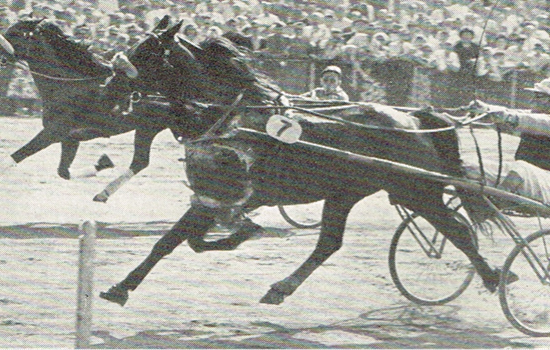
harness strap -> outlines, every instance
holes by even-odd
[[[220,119],[218,119],[214,125],[208,130],[198,139],[191,142],[197,142],[215,138],[215,134],[225,123],[228,118],[231,114],[236,108],[242,99],[246,90],[247,89],[243,89],[237,96],[233,103],[229,107],[229,108]]]

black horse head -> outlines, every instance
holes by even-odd
[[[16,62],[18,59],[25,60],[32,58],[31,52],[40,50],[39,41],[34,38],[34,35],[37,28],[43,20],[22,20],[9,27],[4,36],[0,35],[1,51],[2,57],[10,62]]]
[[[64,78],[70,79],[87,78],[93,78],[104,79],[112,74],[109,65],[102,63],[88,50],[88,46],[73,41],[56,25],[42,19],[36,20],[21,20],[10,26],[0,40],[1,47],[0,54],[6,62],[12,62],[20,60],[26,61],[33,72],[45,75],[60,81]]]
[[[239,94],[244,91],[243,103],[254,104],[259,104],[276,98],[280,89],[273,84],[263,75],[251,68],[248,63],[249,57],[238,49],[228,40],[221,38],[207,40],[197,45],[178,35],[182,21],[165,30],[154,32],[133,47],[128,56],[139,72],[142,80],[161,89],[163,94],[215,104],[230,104],[234,102]]]

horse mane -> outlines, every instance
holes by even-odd
[[[278,85],[275,83],[263,73],[253,68],[249,63],[253,60],[248,54],[241,50],[229,40],[223,37],[209,38],[200,43],[201,54],[196,56],[197,61],[204,67],[206,73],[216,81],[230,86],[239,90],[246,90],[252,92],[257,102],[267,99],[272,100],[278,96],[284,94]]]
[[[90,45],[88,45],[75,41],[61,30],[58,26],[50,22],[43,21],[39,25],[40,34],[44,36],[44,40],[51,48],[57,57],[63,64],[81,74],[88,76],[105,76],[111,73],[110,67],[106,64],[99,61],[89,49]]]

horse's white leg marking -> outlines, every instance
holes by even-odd
[[[110,196],[116,192],[119,189],[135,175],[131,169],[127,169],[117,178],[109,184],[106,187],[103,191],[94,197],[94,201],[101,202],[106,202]]]

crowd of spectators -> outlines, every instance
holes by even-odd
[[[224,36],[253,52],[259,60],[271,59],[284,63],[293,60],[312,61],[319,65],[340,65],[344,71],[344,86],[351,91],[352,99],[393,103],[405,93],[413,104],[427,104],[433,92],[448,93],[447,87],[455,88],[456,93],[467,91],[475,82],[472,77],[481,77],[493,83],[504,82],[511,73],[520,69],[547,77],[550,66],[550,24],[546,0],[528,1],[502,0],[494,7],[494,1],[451,0],[397,1],[388,7],[389,2],[344,0],[328,1],[274,0],[270,2],[255,0],[119,0],[116,7],[111,1],[89,0],[0,0],[0,30],[4,30],[11,24],[23,17],[47,18],[59,24],[65,32],[78,40],[90,43],[92,48],[108,59],[117,51],[126,50],[152,27],[166,14],[171,14],[173,21],[184,20],[181,33],[196,43],[210,36]],[[9,93],[32,97],[34,93],[24,82],[30,77],[20,71],[11,83]],[[402,80],[406,75],[415,89],[404,90]]]

